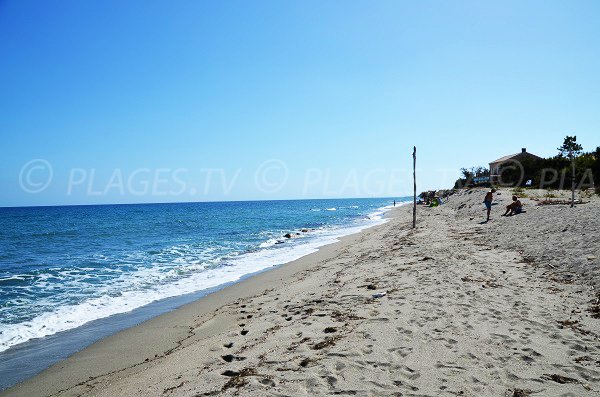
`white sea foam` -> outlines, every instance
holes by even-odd
[[[278,244],[280,244],[284,241],[282,239],[272,238],[269,239],[259,244],[259,247],[262,248],[268,248]]]
[[[61,306],[40,315],[28,321],[15,324],[0,324],[0,352],[29,340],[51,335],[81,326],[91,321],[134,310],[158,300],[200,291],[237,281],[244,276],[292,261],[317,251],[322,246],[336,242],[342,237],[385,222],[383,215],[391,207],[383,207],[368,215],[368,219],[350,226],[328,229],[322,228],[309,232],[306,237],[275,246],[279,240],[272,238],[261,244],[261,250],[221,259],[220,263],[208,263],[204,262],[188,263],[160,271],[152,267],[142,268],[132,273],[125,273],[113,281],[125,285],[139,287],[117,293],[107,287],[99,287],[100,294],[79,304]],[[185,247],[172,247],[172,251],[181,254],[185,252]]]

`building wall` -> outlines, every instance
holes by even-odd
[[[490,169],[490,179],[492,182],[495,180],[494,176],[497,176],[502,165],[514,161],[518,161],[522,160],[526,158],[541,159],[537,156],[527,152],[523,152],[518,154],[503,161],[499,162],[489,163]]]

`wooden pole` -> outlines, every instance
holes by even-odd
[[[573,155],[571,160],[572,164],[572,187],[571,208],[575,207],[574,206],[575,194],[575,159]]]
[[[413,228],[416,228],[416,204],[417,206],[416,197],[416,191],[417,187],[416,182],[416,146],[414,146],[413,151],[413,180],[414,184],[413,205]]]

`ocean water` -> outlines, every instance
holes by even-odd
[[[321,246],[334,242],[341,237],[384,222],[383,215],[391,203],[391,199],[337,199],[319,200],[121,205],[11,208],[0,208],[0,355],[32,341],[60,340],[60,336],[94,321],[131,312],[157,301],[216,288],[234,282],[247,275],[279,265],[316,251]],[[290,232],[298,238],[287,239],[283,236]]]

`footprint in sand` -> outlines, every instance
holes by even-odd
[[[221,360],[222,359],[226,362],[230,363],[234,361],[242,361],[246,359],[245,357],[240,357],[229,354],[227,355],[221,356]]]
[[[407,366],[402,367],[399,372],[404,378],[411,380],[415,380],[418,379],[421,375],[419,371],[413,369]]]
[[[403,358],[409,355],[413,350],[413,348],[409,347],[395,347],[397,348],[392,348],[388,349],[388,352],[395,353],[396,353],[402,357]]]
[[[275,387],[276,384],[275,383],[273,380],[265,378],[265,379],[260,380],[260,383],[266,386],[273,387]]]

